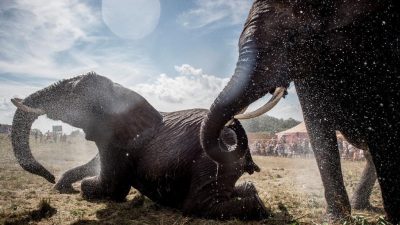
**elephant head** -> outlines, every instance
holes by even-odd
[[[43,177],[51,183],[55,183],[55,177],[39,163],[35,159],[32,154],[29,145],[29,136],[31,125],[37,118],[40,115],[46,114],[48,118],[55,120],[60,120],[73,126],[83,129],[86,135],[86,139],[101,143],[106,145],[110,143],[122,146],[132,146],[140,144],[153,133],[153,129],[157,127],[162,121],[162,115],[150,105],[143,97],[136,93],[117,84],[106,78],[91,72],[90,73],[61,81],[44,89],[38,91],[23,99],[12,99],[13,104],[18,108],[15,113],[13,120],[11,137],[14,153],[19,163],[25,170]]]
[[[363,17],[375,9],[377,4],[372,1],[336,1],[332,0],[316,1],[281,1],[255,0],[250,11],[239,40],[239,56],[233,76],[211,106],[209,114],[203,121],[200,134],[202,147],[211,158],[220,163],[233,160],[243,156],[243,152],[236,149],[231,151],[221,150],[219,136],[221,130],[232,118],[246,119],[261,115],[273,107],[286,92],[291,81],[304,78],[310,75],[310,71],[315,71],[316,62],[324,59],[319,58],[320,52],[324,45],[335,44],[324,38],[325,33],[340,29]],[[244,115],[240,113],[252,103],[269,93],[273,94],[272,100],[258,110]]]
[[[256,116],[262,114],[274,106],[285,93],[285,88],[288,88],[290,82],[286,57],[285,47],[276,28],[282,25],[279,23],[286,18],[290,12],[283,10],[277,9],[264,2],[268,1],[256,1],[253,5],[242,33],[239,42],[239,57],[234,74],[226,86],[213,103],[207,116],[203,121],[200,133],[202,146],[206,153],[214,160],[219,163],[224,163],[229,161],[236,160],[245,154],[239,149],[235,149],[228,151],[221,148],[220,139],[218,138],[221,131],[227,123],[234,118],[241,119],[249,116],[238,115],[248,107],[253,102],[262,97],[267,93],[274,93],[274,98],[260,109],[250,113],[250,116]],[[280,20],[272,24],[268,23],[268,17]]]

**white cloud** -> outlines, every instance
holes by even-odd
[[[54,71],[56,71],[57,65],[53,58],[55,53],[70,49],[77,41],[82,40],[88,37],[88,29],[96,25],[98,21],[89,7],[83,3],[76,1],[63,0],[57,1],[46,1],[42,0],[36,1],[20,0],[9,4],[5,4],[0,11],[0,15],[2,22],[0,25],[0,44],[2,51],[1,55],[3,59],[0,63],[1,71],[7,73],[34,73],[43,76],[54,76]]]
[[[189,10],[185,12],[178,17],[178,21],[184,26],[190,28],[200,28],[209,25],[222,24],[227,25],[231,25],[242,24],[245,20],[251,6],[252,1],[248,0],[228,0],[230,1],[222,0],[196,0],[195,4],[195,8]]]
[[[124,51],[124,47],[118,46],[104,45],[110,37],[105,33],[100,31],[103,26],[100,13],[82,1],[74,0],[63,0],[51,1],[39,0],[35,1],[25,0],[0,2],[0,50],[0,74],[14,74],[56,80],[81,74],[92,70],[104,75],[110,75],[112,79],[127,81],[133,78],[140,80],[152,74],[149,61],[138,52],[135,56],[129,51]],[[85,47],[78,48],[79,43]],[[99,43],[103,44],[98,48]]]
[[[179,66],[175,66],[175,70],[180,74],[176,76],[171,76],[164,74],[159,75],[153,83],[144,83],[133,86],[131,89],[141,94],[154,106],[161,111],[172,111],[190,108],[209,108],[213,101],[229,80],[229,78],[221,78],[203,73],[202,69],[198,69],[186,64]]]
[[[202,69],[196,69],[193,67],[187,64],[183,64],[180,66],[174,66],[175,70],[181,74],[182,75],[201,75],[203,73]]]
[[[10,124],[10,121],[12,121],[12,119],[14,112],[15,108],[13,107],[12,103],[7,100],[7,99],[4,98],[0,100],[0,123],[3,124]]]

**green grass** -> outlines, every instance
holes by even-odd
[[[85,201],[79,194],[60,194],[52,189],[52,185],[40,177],[31,174],[23,170],[16,162],[12,152],[9,140],[5,136],[0,136],[0,224],[124,224],[174,224],[178,225],[187,224],[257,224],[328,224],[324,214],[326,205],[323,195],[323,190],[316,164],[314,159],[295,159],[264,157],[254,157],[255,161],[261,167],[262,172],[252,175],[244,175],[238,182],[250,181],[254,183],[259,191],[260,197],[272,211],[273,217],[266,221],[245,223],[239,220],[219,221],[185,217],[179,211],[160,206],[146,198],[141,205],[136,191],[131,189],[126,202],[118,203],[104,201],[94,202]],[[63,171],[88,161],[97,151],[93,143],[75,139],[74,143],[68,144],[47,144],[31,143],[34,156],[51,171],[59,177]],[[383,214],[365,211],[354,211],[351,219],[337,223],[345,225],[354,224],[360,225],[375,224],[383,225],[388,223],[382,219]],[[365,162],[343,162],[345,183],[349,193],[353,192],[357,184]],[[373,205],[382,209],[382,202],[378,185],[375,185],[371,199]],[[79,183],[74,186],[79,190]]]

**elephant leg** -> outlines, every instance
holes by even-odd
[[[100,175],[93,177],[87,178],[83,180],[81,185],[82,195],[85,199],[91,200],[108,199],[119,202],[124,200],[130,189],[130,185],[122,185],[116,182],[105,182]]]
[[[76,182],[81,180],[86,177],[98,175],[99,174],[100,160],[98,153],[94,158],[87,163],[69,170],[63,174],[56,184],[55,183],[54,189],[55,189],[61,193],[72,193],[77,191],[73,189],[72,184]]]
[[[340,157],[334,123],[331,118],[330,112],[335,110],[331,104],[334,100],[336,95],[332,95],[330,92],[324,93],[316,92],[313,90],[324,90],[325,87],[328,91],[331,84],[327,82],[323,84],[317,80],[296,80],[295,82],[302,108],[307,129],[318,167],[324,188],[327,205],[327,213],[330,218],[334,220],[339,220],[350,216],[351,212],[350,202],[344,184],[341,166]],[[322,89],[320,85],[324,85]]]
[[[400,155],[398,151],[398,143],[400,143],[400,140],[396,139],[397,140],[393,140],[385,142],[384,140],[376,140],[371,143],[369,143],[370,151],[375,166],[378,179],[381,188],[383,203],[387,218],[391,223],[396,224],[400,224],[400,181],[399,177],[400,173],[400,168],[398,164],[400,161]],[[393,137],[394,139],[399,137]]]
[[[101,199],[110,199],[116,201],[123,201],[128,193],[131,186],[130,182],[131,178],[129,175],[129,159],[126,154],[121,153],[120,149],[112,149],[108,150],[98,145],[99,150],[100,164],[101,167],[99,175],[94,177],[84,179],[81,184],[81,188],[83,197],[90,200]]]
[[[196,215],[202,217],[216,219],[223,219],[236,218],[246,220],[259,220],[268,218],[269,214],[259,196],[253,184],[245,183],[236,187],[234,186],[241,173],[238,169],[241,165],[219,165],[218,170],[216,164],[206,157],[195,162],[199,164],[193,170],[192,182],[190,191],[184,203],[183,210],[186,215]]]
[[[244,183],[237,185],[234,189],[233,197],[246,198],[256,198],[258,201],[259,206],[262,208],[258,213],[258,214],[252,216],[252,218],[257,218],[261,215],[262,218],[267,218],[271,215],[271,211],[265,207],[265,206],[262,201],[259,197],[258,192],[256,188],[253,183],[249,182],[244,182]]]
[[[259,220],[266,219],[270,216],[270,212],[266,208],[255,190],[254,186],[250,188],[245,186],[240,186],[234,190],[231,196],[226,198],[221,198],[218,196],[208,194],[208,196],[213,199],[209,201],[202,201],[194,200],[190,195],[187,201],[196,201],[198,202],[194,207],[188,208],[186,205],[183,210],[185,214],[190,215],[196,215],[207,218],[214,219],[228,219],[235,218],[245,220]]]
[[[321,176],[325,192],[325,198],[327,202],[327,210],[328,216],[335,220],[346,218],[351,215],[351,209],[349,199],[344,184],[340,161],[340,157],[337,145],[335,131],[328,130],[327,128],[317,129],[310,128],[309,133],[315,156]]]
[[[256,188],[253,183],[249,182],[244,182],[244,183],[237,185],[234,189],[234,196],[241,197],[250,197],[256,195],[258,195],[258,192]]]
[[[373,187],[377,178],[374,164],[373,163],[370,153],[368,151],[364,151],[364,154],[367,162],[362,174],[361,180],[356,189],[353,195],[351,200],[351,204],[354,209],[362,210],[367,209],[373,209],[369,201],[370,196],[372,192]]]
[[[233,197],[227,200],[219,202],[214,204],[209,208],[206,209],[208,217],[224,219],[235,218],[243,220],[261,220],[266,219],[270,216],[270,212],[266,209],[263,203],[257,194],[250,195],[246,193],[244,197]]]

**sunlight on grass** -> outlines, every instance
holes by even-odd
[[[42,178],[31,174],[23,170],[16,162],[12,152],[9,140],[4,136],[0,136],[0,224],[18,224],[14,222],[36,222],[40,220],[40,224],[96,224],[100,223],[113,224],[174,224],[178,225],[191,224],[326,224],[325,211],[325,203],[321,180],[314,159],[295,159],[254,156],[254,160],[260,166],[262,171],[251,176],[246,174],[237,183],[248,181],[253,182],[259,191],[260,197],[267,207],[271,208],[273,217],[265,221],[244,223],[238,220],[223,221],[205,220],[197,218],[184,217],[179,211],[162,207],[148,199],[141,199],[136,190],[131,189],[126,202],[118,203],[104,201],[94,202],[85,201],[79,194],[60,194],[52,189],[52,185]],[[82,140],[75,140],[71,143],[49,144],[31,143],[32,151],[36,158],[59,177],[63,171],[82,164],[92,158],[97,151],[93,143]],[[349,220],[336,223],[343,225],[364,225],[375,224],[384,225],[388,224],[383,218],[381,213],[376,213],[365,211],[355,211]],[[347,161],[342,164],[347,189],[350,195],[357,185],[365,162],[351,162]],[[371,204],[382,209],[382,202],[378,185],[375,185],[371,199]],[[79,183],[73,186],[79,190]]]

